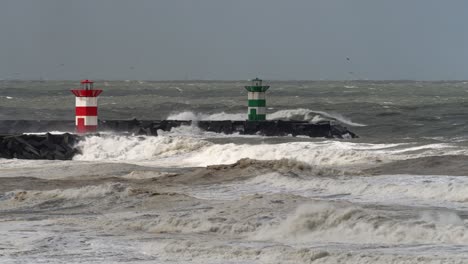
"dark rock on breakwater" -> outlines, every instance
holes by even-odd
[[[47,133],[48,134],[36,135],[30,135],[26,134],[18,135],[0,135],[0,158],[35,159],[64,160],[70,160],[79,151],[74,147],[80,138],[79,136],[67,133],[64,134],[54,135]]]
[[[357,136],[346,128],[340,125],[329,122],[323,122],[314,124],[306,122],[288,121],[186,121],[169,120],[155,121],[143,121],[135,120],[117,120],[99,121],[99,131],[109,131],[128,134],[157,136],[157,130],[169,131],[175,127],[186,126],[196,126],[203,130],[212,132],[229,134],[238,133],[244,135],[284,136],[289,135],[296,136],[300,135],[312,137],[343,138],[353,138]],[[0,154],[0,158],[37,159],[47,159],[70,160],[79,151],[75,144],[85,136],[67,133],[61,134],[21,134],[25,133],[34,133],[48,131],[74,131],[74,123],[69,121],[56,121],[0,120]]]
[[[353,138],[358,137],[342,125],[326,121],[327,122],[312,123],[300,121],[283,121],[279,120],[271,121],[232,121],[228,120],[222,121],[191,121],[169,120],[133,120],[99,120],[99,131],[107,131],[129,133],[140,135],[150,135],[157,136],[157,130],[169,131],[175,127],[186,126],[196,126],[203,130],[212,132],[228,134],[238,133],[242,135],[253,135],[257,134],[267,136],[285,136],[289,135],[296,136],[322,137],[331,138]],[[0,133],[7,134],[29,133],[53,131],[74,131],[75,125],[73,121],[19,120],[0,120]]]

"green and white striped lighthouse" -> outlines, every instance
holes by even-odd
[[[251,121],[266,120],[266,104],[265,93],[269,88],[270,86],[262,86],[262,80],[256,77],[252,82],[252,86],[245,86],[245,88],[248,92],[248,120]]]

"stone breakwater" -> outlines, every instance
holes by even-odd
[[[80,136],[67,133],[58,135],[53,135],[49,133],[41,135],[30,135],[26,134],[18,135],[0,135],[0,158],[6,158],[10,159],[14,158],[21,159],[38,159],[61,160],[68,160],[73,158],[73,156],[79,151],[74,147],[80,139]]]
[[[125,120],[100,121],[100,130],[126,134],[156,136],[158,135],[158,130],[168,131],[176,127],[194,125],[205,131],[228,134],[238,133],[244,135],[284,136],[289,135],[295,136],[299,135],[313,137],[340,138],[353,138],[357,136],[345,127],[327,122],[313,124],[305,122],[287,121],[180,121],[173,120],[153,121]],[[60,134],[23,134],[27,133],[35,133],[46,131],[73,131],[75,123],[67,121],[14,121],[2,120],[0,126],[0,158],[69,160],[81,151],[75,146],[86,136],[68,133]]]
[[[100,120],[99,125],[99,130],[103,131],[129,133],[139,135],[146,135],[157,136],[157,130],[169,131],[173,128],[183,126],[196,126],[203,130],[212,132],[228,134],[237,133],[243,135],[284,136],[290,135],[295,136],[323,137],[328,138],[354,138],[358,136],[341,125],[326,121],[317,123],[312,123],[301,121],[232,121],[228,120],[222,121],[191,121],[169,120],[158,120],[154,121],[132,119],[134,120]],[[74,131],[75,125],[73,121],[23,120],[0,120],[0,133],[5,134],[33,133],[51,131]]]

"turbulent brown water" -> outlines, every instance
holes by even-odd
[[[82,154],[69,161],[0,160],[0,263],[347,263],[465,263],[468,258],[468,139],[468,82],[398,82],[342,81],[268,82],[272,86],[267,94],[268,118],[306,120],[312,122],[331,119],[343,124],[359,135],[360,139],[344,140],[226,135],[203,132],[194,127],[182,127],[155,137],[122,136],[107,132],[100,136],[91,136],[78,144]],[[146,119],[243,120],[246,116],[246,82],[210,82],[192,81],[156,82],[134,81],[97,81],[96,86],[104,90],[99,102],[100,119]],[[75,88],[76,81],[0,81],[0,119],[73,119],[74,98],[69,89]]]

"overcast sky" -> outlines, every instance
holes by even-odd
[[[0,0],[0,79],[78,79],[82,78],[105,79],[171,80],[176,79],[231,80],[244,80],[257,76],[267,79],[288,80],[398,79],[431,80],[468,79],[468,1],[463,0],[263,0]]]

